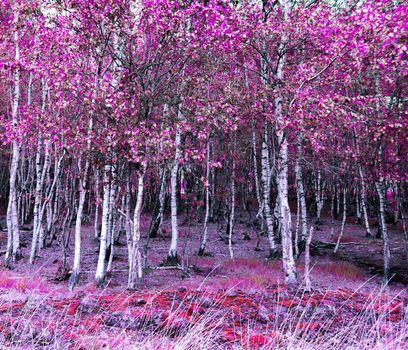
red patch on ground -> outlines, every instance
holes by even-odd
[[[76,301],[70,304],[69,305],[67,310],[67,314],[70,315],[75,315],[77,313],[79,305],[80,305],[80,302],[78,301]]]
[[[235,328],[225,328],[223,332],[222,340],[225,342],[235,342],[241,338],[241,336],[237,331]]]
[[[354,311],[361,312],[367,310],[367,309],[366,305],[362,304],[347,304],[345,305],[349,310]]]
[[[391,314],[387,316],[386,319],[391,322],[398,322],[402,320],[402,318],[401,314]]]
[[[19,310],[23,308],[25,306],[26,302],[25,300],[24,302],[18,303],[5,304],[0,306],[0,312],[5,312],[13,310]]]
[[[321,324],[320,324],[316,322],[301,322],[296,325],[296,329],[300,330],[301,332],[306,331],[315,331],[321,328]]]
[[[251,348],[259,348],[266,345],[270,342],[270,339],[266,336],[262,334],[254,334],[250,335],[245,343],[245,345],[247,345]]]
[[[278,304],[286,307],[289,308],[296,306],[299,304],[299,301],[292,299],[281,299],[283,300],[278,300],[277,303]]]
[[[204,308],[199,305],[195,304],[197,303],[193,303],[186,309],[186,313],[190,316],[195,315],[201,315],[205,313],[205,312]]]

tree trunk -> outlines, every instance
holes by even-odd
[[[171,265],[177,265],[178,261],[177,247],[178,243],[178,231],[177,208],[177,178],[179,166],[179,162],[181,155],[180,147],[181,139],[181,135],[180,128],[181,127],[177,126],[175,138],[175,155],[172,167],[171,174],[171,230],[172,234],[170,247],[166,261],[166,264]],[[182,118],[182,113],[179,107],[178,115],[179,113],[179,120],[183,119]]]
[[[340,242],[343,235],[347,216],[347,204],[346,197],[347,191],[346,186],[344,186],[343,191],[343,215],[340,233],[339,234],[336,245],[334,250],[334,254],[336,254],[340,246]]]
[[[291,215],[288,200],[288,140],[285,131],[282,127],[283,123],[283,102],[282,91],[278,91],[277,96],[274,101],[275,112],[278,122],[277,136],[279,148],[278,177],[279,216],[281,219],[282,251],[283,268],[285,275],[285,282],[289,285],[296,285],[298,282],[298,275],[293,254],[293,250],[291,224]],[[279,49],[279,53],[281,56],[276,69],[276,78],[280,81],[284,80],[283,71],[286,58],[285,47],[287,39],[287,34],[283,32]],[[287,18],[290,10],[288,2],[284,0],[282,2],[284,17]]]
[[[48,205],[52,199],[54,192],[54,190],[58,181],[59,175],[61,171],[63,156],[64,158],[64,154],[62,154],[59,158],[54,171],[54,176],[53,181],[50,187],[47,192],[47,196],[43,204],[42,205],[39,215],[39,223],[43,221],[44,214],[46,210]],[[30,257],[30,261],[31,265],[34,261],[36,252],[35,246],[33,241],[32,243],[33,243]],[[41,229],[42,231],[42,225],[40,223],[37,227],[37,228],[33,235],[35,237],[41,237],[39,236]],[[31,258],[32,255],[32,260]]]
[[[236,168],[235,153],[236,144],[235,135],[234,136],[234,153],[232,156],[232,163],[231,184],[230,192],[231,198],[231,206],[229,220],[228,244],[228,245],[230,257],[233,260],[234,256],[232,245],[232,236],[234,227],[235,213],[235,172]]]
[[[165,206],[166,188],[167,170],[166,166],[164,166],[162,172],[159,197],[159,209],[158,216],[157,233],[158,235],[162,235],[162,228],[164,213]]]
[[[356,193],[355,197],[356,201],[356,224],[360,224],[361,222],[361,213],[360,199],[359,191],[360,193],[358,186],[358,182],[356,185]]]
[[[105,278],[105,274],[106,270],[105,265],[106,260],[107,240],[108,232],[109,210],[110,188],[110,180],[111,165],[107,163],[104,167],[103,192],[102,218],[102,224],[100,240],[100,246],[97,266],[95,278],[98,286],[103,286]]]
[[[402,196],[403,196],[402,189],[397,188],[397,197],[398,205],[400,212],[403,230],[404,235],[405,247],[406,259],[408,262],[408,232],[406,222],[406,215],[403,201]]]
[[[256,196],[258,203],[258,210],[257,217],[262,216],[263,211],[263,206],[260,191],[259,181],[258,174],[257,153],[256,140],[256,131],[253,126],[252,133],[252,146],[253,160],[254,176],[255,188]],[[261,221],[262,220],[264,219],[261,217]]]
[[[295,257],[298,258],[300,257],[300,252],[299,247],[300,243],[299,236],[300,214],[300,201],[298,187],[296,191],[297,197],[297,204],[296,209],[297,207],[296,216],[295,235],[295,243],[294,247],[295,251]]]
[[[303,177],[301,163],[301,146],[299,142],[299,154],[295,166],[296,181],[298,197],[299,197],[300,210],[301,224],[301,232],[302,242],[306,243],[307,235],[308,235],[307,228],[307,213],[305,195],[304,187],[303,182]]]
[[[90,164],[90,151],[91,143],[88,138],[87,145],[87,154],[85,155],[86,159],[82,177],[82,181],[79,182],[80,186],[80,192],[75,225],[75,247],[74,260],[72,272],[69,281],[69,289],[72,291],[75,286],[79,283],[80,273],[81,242],[81,234],[83,213],[86,196],[88,189],[88,175]],[[89,137],[93,127],[93,120],[91,117],[89,121],[88,132]]]
[[[387,225],[385,218],[385,191],[384,180],[382,176],[380,176],[379,180],[375,182],[376,189],[379,197],[379,206],[380,226],[382,235],[383,243],[383,258],[384,262],[383,267],[384,271],[383,282],[385,285],[388,284],[389,278],[389,266],[390,254]]]
[[[20,254],[20,242],[19,219],[17,207],[17,174],[20,151],[20,147],[17,141],[13,139],[12,144],[12,156],[10,169],[9,192],[9,199],[7,211],[8,240],[7,245],[7,249],[5,257],[6,265],[8,265],[10,260],[15,261]],[[18,113],[20,94],[20,66],[18,62],[13,72],[13,83],[14,87],[12,99],[12,119],[13,127],[16,128],[18,120]],[[14,32],[15,56],[15,60],[17,63],[20,58],[19,35],[18,31],[16,28]]]
[[[316,214],[317,218],[316,220],[316,224],[319,225],[322,223],[321,216],[322,211],[324,203],[323,193],[324,189],[324,184],[322,184],[321,173],[319,169],[317,173],[316,184],[316,194]]]
[[[206,171],[205,194],[205,209],[204,228],[198,253],[199,256],[203,256],[204,254],[207,241],[208,237],[208,226],[210,207],[210,202],[209,204],[210,198],[210,155],[210,142],[208,142],[207,147],[207,154]]]
[[[163,219],[166,189],[166,182],[167,172],[166,165],[163,165],[159,171],[159,187],[155,202],[155,204],[147,236],[148,237],[148,241],[152,238],[154,238],[162,234],[162,225]]]
[[[305,251],[305,268],[304,272],[305,276],[304,275],[305,285],[305,291],[310,292],[311,290],[310,268],[310,247],[312,239],[313,233],[313,226],[311,226],[309,234],[306,242]]]
[[[331,198],[331,211],[330,209],[331,214],[331,218],[330,235],[330,240],[333,240],[334,236],[334,225],[335,207],[335,186],[333,186],[333,190]]]
[[[115,167],[113,165],[111,172],[112,176],[110,192],[109,199],[109,216],[107,244],[109,245],[109,255],[108,259],[106,272],[109,273],[111,272],[114,253],[114,248],[115,238],[114,240],[115,232],[115,213],[114,213],[117,182],[117,175]]]
[[[128,289],[134,289],[138,283],[142,282],[143,278],[143,269],[141,252],[140,245],[140,221],[142,206],[143,199],[144,181],[144,176],[146,165],[144,165],[141,173],[138,180],[138,188],[137,199],[133,219],[133,227],[131,249],[129,253],[129,264]]]
[[[298,284],[298,277],[293,254],[291,223],[291,215],[288,200],[288,144],[286,136],[282,130],[279,130],[277,134],[280,147],[279,154],[279,170],[278,195],[280,199],[280,212],[279,216],[283,219],[281,223],[282,227],[282,251],[283,267],[285,274],[285,280],[287,284]],[[282,102],[278,101],[275,103],[279,104]]]
[[[271,179],[270,168],[269,156],[268,143],[268,134],[267,123],[265,122],[263,126],[262,148],[261,167],[262,184],[263,202],[263,206],[264,218],[266,222],[267,233],[268,237],[269,249],[269,254],[271,258],[277,257],[277,252],[275,238],[274,234],[273,221],[272,214],[270,206],[270,183]]]
[[[95,175],[95,208],[94,227],[94,239],[97,240],[99,236],[99,227],[98,229],[99,223],[99,206],[100,190],[99,192],[100,177],[99,170],[96,170]]]
[[[369,224],[369,220],[368,215],[366,204],[366,184],[361,165],[359,163],[358,167],[358,171],[360,180],[361,190],[360,189],[361,202],[361,208],[362,208],[364,224],[366,232],[366,237],[370,237],[372,236]]]

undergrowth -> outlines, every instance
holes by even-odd
[[[50,308],[47,296],[38,296],[38,294],[28,294],[23,307],[14,306],[0,312],[0,349],[47,349],[51,350],[64,349],[100,349],[137,350],[141,349],[168,350],[201,350],[222,349],[241,350],[263,349],[267,350],[278,349],[320,350],[325,349],[349,350],[354,349],[385,350],[398,350],[406,349],[408,345],[408,316],[402,312],[402,318],[397,322],[388,321],[395,308],[395,298],[387,297],[384,291],[380,290],[367,295],[366,302],[355,316],[338,324],[333,311],[333,317],[322,320],[315,308],[312,296],[300,289],[291,298],[300,301],[305,300],[304,306],[299,305],[288,310],[284,318],[260,329],[254,321],[240,323],[236,320],[232,328],[225,328],[227,320],[231,318],[232,309],[221,309],[225,298],[229,297],[231,290],[225,291],[203,315],[197,318],[198,321],[190,324],[175,333],[173,328],[142,323],[136,329],[114,326],[108,321],[116,312],[109,309],[89,314],[84,318],[79,314],[69,312],[71,305],[67,305],[62,312],[54,311]],[[184,299],[179,305],[174,304],[169,307],[168,322],[178,322],[181,306],[192,302]],[[333,308],[349,308],[354,294],[350,294],[348,299]],[[139,310],[146,313],[155,312],[149,301]],[[275,302],[278,304],[288,296],[277,293]],[[124,300],[129,297],[125,292],[113,298]],[[95,299],[106,297],[102,294],[90,297]],[[323,293],[345,293],[342,291],[328,291]],[[113,305],[116,299],[111,299]]]

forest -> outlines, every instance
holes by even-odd
[[[406,349],[408,345],[408,3],[400,0],[0,0],[0,349],[305,349]]]

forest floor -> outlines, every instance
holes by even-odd
[[[127,291],[127,251],[124,236],[115,248],[113,269],[105,289],[96,288],[93,279],[97,263],[98,242],[94,240],[91,226],[84,229],[81,285],[72,292],[67,290],[67,281],[63,281],[59,272],[62,259],[62,249],[55,243],[41,252],[34,265],[28,265],[28,260],[31,231],[22,231],[23,259],[9,271],[0,262],[0,349],[37,349],[309,349],[403,349],[408,347],[408,266],[400,227],[390,227],[391,269],[394,279],[386,289],[381,288],[382,240],[365,238],[363,226],[348,222],[339,252],[333,256],[330,220],[326,220],[314,234],[311,264],[312,292],[307,292],[301,287],[293,291],[285,285],[280,260],[268,261],[267,237],[259,237],[259,250],[257,236],[244,217],[237,219],[234,236],[234,260],[229,259],[228,246],[222,241],[216,223],[209,226],[208,255],[203,257],[196,256],[203,224],[180,219],[180,253],[186,251],[181,263],[189,269],[168,269],[160,266],[166,255],[170,241],[170,226],[167,220],[164,225],[164,236],[151,240],[148,252],[148,270],[144,284],[138,291]],[[5,249],[6,231],[0,232],[0,251]],[[146,233],[150,217],[144,216],[141,231]],[[333,231],[335,238],[340,230],[340,222],[336,221]],[[302,256],[299,262],[300,276],[304,275]],[[73,246],[68,247],[69,264],[73,255]]]

